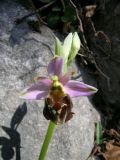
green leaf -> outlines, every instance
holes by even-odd
[[[74,9],[68,6],[68,8],[67,6],[64,12],[64,14],[61,18],[62,22],[66,23],[69,22],[74,22],[76,19],[76,14]]]
[[[54,28],[58,26],[60,22],[60,16],[57,12],[57,14],[51,13],[48,15],[47,22],[49,27],[50,26],[52,28]]]
[[[100,122],[97,122],[96,125],[96,144],[99,144],[97,145],[102,144],[102,126]]]

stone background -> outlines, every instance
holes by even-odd
[[[19,5],[15,0],[5,0],[0,2],[0,127],[0,160],[37,160],[49,122],[43,116],[42,111],[43,113],[44,102],[42,101],[32,102],[34,101],[27,101],[25,102],[21,99],[19,99],[19,95],[20,91],[32,83],[35,76],[40,75],[46,75],[46,66],[52,57],[51,50],[54,51],[54,35],[51,30],[44,26],[41,27],[41,33],[33,32],[28,25],[27,21],[18,25],[14,23],[15,19],[20,16],[24,15],[29,12]],[[50,145],[49,148],[46,160],[85,160],[89,155],[94,144],[94,123],[99,120],[99,115],[90,102],[87,97],[79,97],[81,98],[73,99],[74,105],[73,111],[75,114],[72,120],[62,126],[56,126],[56,130]]]

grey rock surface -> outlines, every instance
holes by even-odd
[[[41,34],[31,31],[27,23],[25,22],[16,27],[14,23],[15,18],[23,15],[27,13],[25,9],[13,0],[6,0],[4,1],[0,1],[0,127],[0,137],[0,160],[4,160],[8,159],[13,160],[37,160],[49,122],[44,118],[42,113],[43,111],[44,103],[42,100],[37,102],[29,101],[24,102],[23,100],[19,99],[19,94],[21,90],[32,83],[35,76],[40,75],[46,75],[46,66],[52,57],[50,47],[53,52],[54,48],[54,36],[51,30],[44,26],[41,27]],[[85,160],[90,153],[93,146],[94,140],[94,123],[99,120],[99,115],[94,108],[90,102],[87,97],[81,97],[76,99],[73,99],[74,107],[73,111],[75,114],[72,120],[62,126],[57,126],[50,145],[49,148],[46,160]],[[49,46],[43,45],[45,44]]]

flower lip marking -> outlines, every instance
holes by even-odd
[[[56,104],[55,103],[52,98],[53,97],[48,96],[50,97],[45,98],[45,105],[43,110],[43,114],[47,120],[51,120],[52,121],[56,124],[61,124],[68,121],[72,118],[74,113],[72,112],[73,104],[71,98],[70,99],[69,95],[65,95],[59,102],[57,102],[59,107],[55,107]]]

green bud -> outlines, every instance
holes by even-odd
[[[70,64],[74,59],[78,52],[80,48],[81,42],[77,33],[76,31],[73,35],[72,39],[72,43],[71,48],[68,59],[68,65],[70,65]]]
[[[67,37],[66,37],[64,41],[63,45],[62,49],[63,47],[63,55],[62,56],[65,62],[66,63],[67,63],[69,55],[71,49],[72,41],[72,36],[73,38],[72,33],[69,33]]]

